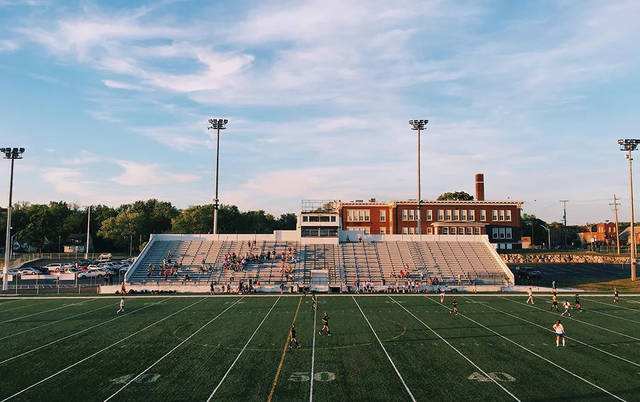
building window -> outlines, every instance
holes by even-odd
[[[336,216],[331,216],[331,222],[336,222]]]
[[[505,212],[506,211],[502,210],[497,211],[499,212],[499,221],[504,221],[505,219]]]
[[[474,234],[476,235],[480,235],[481,233],[481,228],[479,227],[474,227]]]
[[[408,227],[403,227],[402,230],[402,234],[406,234],[410,233],[408,231]]]
[[[499,238],[501,239],[505,239],[505,228],[499,228]]]
[[[415,229],[414,227],[410,227],[409,230],[409,234],[415,234]]]
[[[468,213],[468,220],[471,221],[475,221],[475,210],[469,210]]]
[[[303,216],[303,222],[309,222],[309,220],[308,216]]]
[[[445,235],[449,234],[448,228],[447,227],[443,227],[442,230],[442,234]]]
[[[352,231],[358,231],[368,235],[370,234],[370,228],[368,227],[347,227],[347,230]]]
[[[408,221],[408,210],[404,209],[402,211],[402,221]]]
[[[506,210],[505,213],[506,213],[505,218],[506,221],[511,221],[512,219],[511,210]]]
[[[492,228],[492,238],[494,239],[498,239],[498,228],[494,228],[496,227]]]
[[[467,215],[467,210],[462,210],[460,211],[461,215],[461,220],[463,221],[467,221],[468,216]]]
[[[433,233],[433,228],[431,227],[427,227],[427,233],[428,235],[432,235]]]
[[[484,210],[480,210],[480,221],[486,221],[486,210],[482,209]]]
[[[506,235],[506,239],[512,239],[512,228],[506,228],[505,231]]]
[[[498,221],[498,211],[496,210],[492,210],[492,221]]]
[[[385,233],[386,235],[386,228],[384,227],[380,227],[380,234],[384,235]]]
[[[382,222],[386,222],[386,210],[380,210],[379,213],[380,213],[379,217],[379,221]]]
[[[408,220],[413,221],[415,220],[414,212],[416,211],[413,210],[408,210]]]
[[[439,209],[437,213],[437,220],[439,221],[443,221],[444,219],[444,210],[440,209]]]
[[[471,227],[467,227],[466,230],[466,234],[468,235],[472,235],[473,233],[473,228]]]
[[[445,213],[445,221],[450,221],[451,219],[451,210],[446,210]]]
[[[427,212],[427,221],[432,221],[433,219],[433,214],[431,209],[429,209],[425,212]]]
[[[453,209],[453,219],[454,221],[458,221],[460,219],[459,210],[455,209],[454,211]]]

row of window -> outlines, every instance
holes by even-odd
[[[318,215],[320,216],[314,215],[304,215],[302,218],[304,223],[305,222],[336,222],[336,216]]]
[[[448,235],[481,235],[481,227],[441,227],[439,234]],[[415,227],[402,227],[402,234],[415,234]],[[428,226],[426,234],[433,234],[433,228]]]
[[[496,227],[492,228],[492,238],[495,239],[512,239],[513,237],[512,228],[508,227],[504,228],[499,228]]]
[[[437,209],[437,221],[476,221],[476,210],[456,209]],[[492,210],[492,221],[511,221],[512,217],[511,210]],[[402,209],[402,221],[416,221],[418,217],[418,210],[406,209]],[[487,211],[483,209],[484,210],[479,210],[479,221],[487,221]],[[426,221],[433,221],[433,210],[426,210]]]

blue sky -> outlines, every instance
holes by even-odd
[[[65,2],[0,0],[0,143],[28,147],[16,169],[15,199],[26,201],[68,200],[84,205],[96,202],[114,204],[151,197],[169,200],[182,207],[212,200],[214,142],[206,127],[207,117],[223,116],[231,120],[222,140],[221,201],[276,212],[297,210],[301,199],[399,199],[415,197],[415,136],[406,122],[414,117],[431,120],[423,140],[423,197],[432,198],[449,189],[473,192],[473,174],[485,172],[487,198],[525,200],[525,210],[551,220],[561,219],[560,199],[569,199],[569,223],[583,223],[611,219],[610,199],[614,193],[623,198],[622,218],[627,217],[626,162],[616,143],[617,138],[640,136],[640,54],[637,50],[640,39],[640,3],[633,1],[446,2],[442,1],[265,1]],[[0,199],[6,204],[5,184],[0,186]]]

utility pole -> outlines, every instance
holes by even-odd
[[[566,205],[569,201],[570,200],[568,200],[560,200],[560,203],[563,204],[563,245],[566,249],[567,243],[566,239],[567,225]]]
[[[411,125],[411,129],[417,131],[417,215],[416,234],[421,235],[421,132],[426,129],[426,125],[428,124],[429,120],[410,120],[409,123]]]
[[[225,125],[228,123],[228,119],[212,119],[214,118],[208,120],[209,124],[208,129],[215,130],[217,134],[216,145],[216,160],[215,183],[215,193],[214,206],[213,229],[213,234],[217,234],[218,219],[219,199],[218,191],[219,173],[219,159],[220,137],[220,130],[226,129]]]
[[[614,212],[615,225],[616,247],[617,253],[619,256],[620,252],[619,229],[618,210],[618,206],[620,206],[620,204],[617,199],[616,195],[614,193],[613,199],[613,203],[612,203],[608,205],[613,206]]]
[[[630,261],[631,281],[637,281],[636,239],[634,223],[635,219],[634,204],[632,163],[633,159],[632,153],[640,143],[640,139],[621,139],[617,141],[620,146],[620,150],[626,152],[626,157],[628,161],[629,171],[629,183],[630,205],[630,240],[631,238]]]

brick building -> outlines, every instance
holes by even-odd
[[[472,201],[436,201],[426,200],[421,202],[421,233],[431,235],[488,235],[490,241],[497,244],[499,249],[511,249],[520,247],[520,219],[522,203],[517,201],[485,201],[484,196],[484,177],[479,173],[476,177],[476,199]],[[372,199],[366,202],[362,200],[338,203],[342,230],[359,230],[366,234],[416,234],[418,211],[418,206],[416,200],[381,202]]]
[[[583,245],[588,244],[604,245],[611,246],[615,245],[616,233],[615,223],[611,222],[605,222],[586,226],[582,231],[578,233],[578,237]]]

